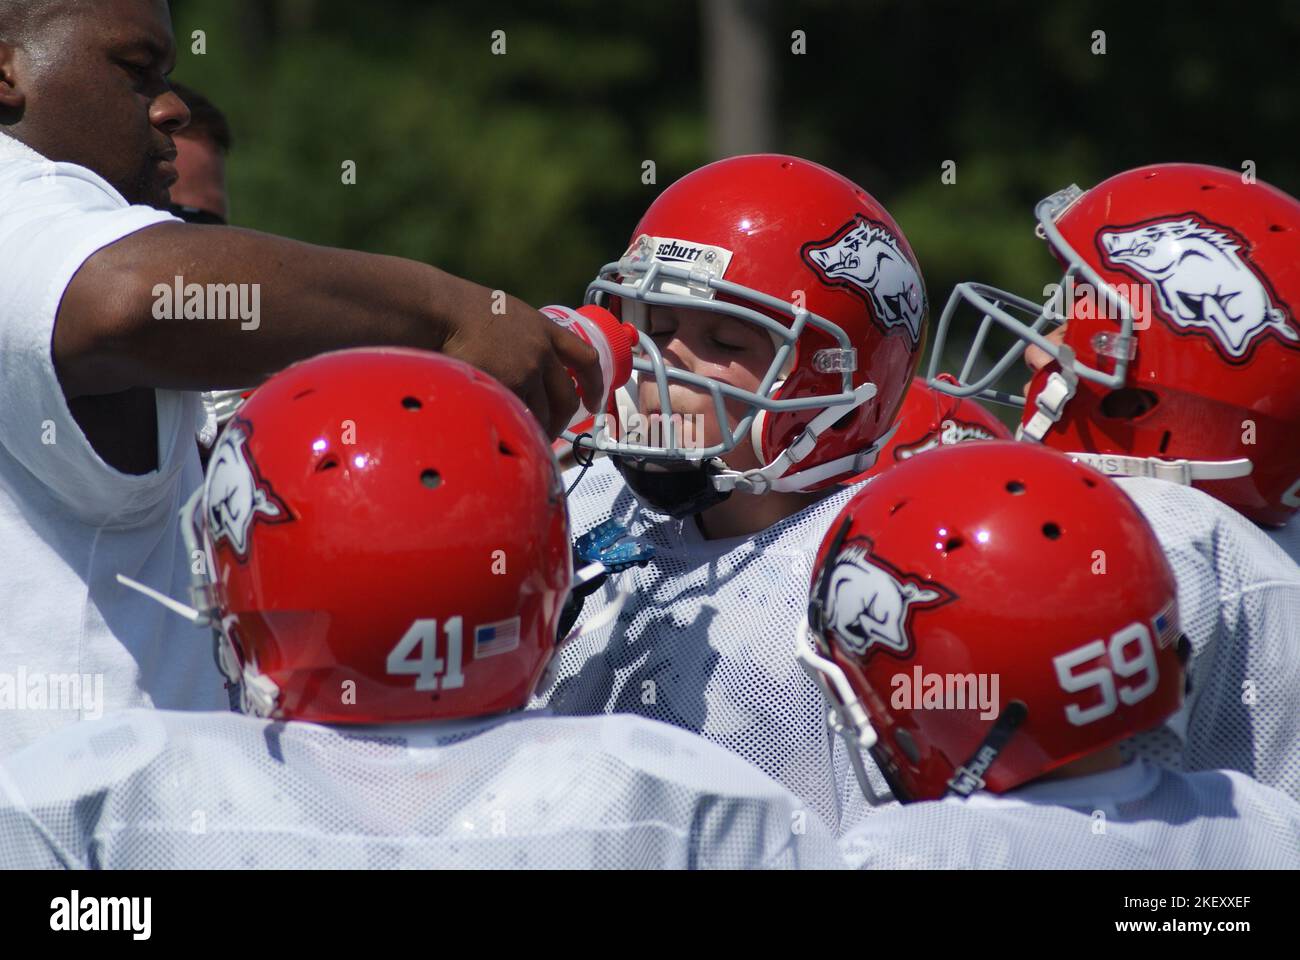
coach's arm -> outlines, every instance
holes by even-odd
[[[325,351],[363,345],[403,345],[440,351],[481,368],[520,395],[553,437],[576,411],[577,399],[564,367],[574,368],[587,395],[598,395],[599,365],[594,351],[519,300],[505,296],[504,313],[494,292],[416,261],[311,245],[243,229],[166,223],[140,230],[97,252],[81,267],[66,291],[56,317],[52,356],[67,398],[114,393],[137,387],[189,390],[230,387],[257,382],[294,361]],[[255,329],[241,329],[241,320],[156,319],[156,286],[173,287],[178,276],[187,284],[258,284],[261,320]]]

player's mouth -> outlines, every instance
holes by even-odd
[[[179,180],[179,171],[175,164],[177,156],[177,151],[173,149],[154,156],[154,166],[165,185],[168,189]]]

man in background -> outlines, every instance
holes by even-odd
[[[190,223],[226,224],[230,219],[225,164],[233,144],[231,129],[225,114],[203,94],[183,83],[171,82],[172,89],[190,110],[190,124],[174,137],[177,154],[174,164],[180,177],[170,190],[173,213]]]
[[[188,85],[172,81],[172,90],[190,110],[190,124],[174,137],[177,154],[175,164],[179,178],[171,188],[169,211],[186,222],[194,224],[226,225],[229,219],[229,204],[225,163],[234,142],[226,115],[203,94]],[[245,388],[207,390],[201,393],[205,417],[198,433],[200,461],[205,469],[220,428],[232,417],[242,401]]]

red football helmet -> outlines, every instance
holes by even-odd
[[[975,400],[959,398],[937,391],[922,377],[914,377],[905,397],[897,419],[897,428],[883,447],[875,464],[868,471],[848,482],[855,483],[877,475],[895,464],[908,460],[915,455],[941,446],[976,440],[1012,439],[1012,432],[985,407]]]
[[[854,183],[822,166],[788,155],[753,155],[717,161],[672,183],[652,204],[634,230],[631,244],[621,260],[606,265],[587,291],[587,302],[604,304],[640,330],[634,377],[654,377],[667,426],[659,444],[628,441],[627,432],[605,422],[588,444],[613,454],[632,488],[660,508],[681,516],[723,498],[731,491],[816,490],[853,476],[870,466],[895,416],[922,349],[928,308],[920,270],[902,231],[881,204]],[[646,328],[647,307],[657,305],[711,311],[757,324],[773,338],[776,353],[759,388],[751,392],[665,364]],[[709,391],[724,433],[722,442],[708,447],[683,445],[670,428],[674,411],[667,386],[676,381]],[[752,444],[761,468],[742,472],[728,469],[718,458],[745,441]],[[744,414],[732,428],[722,411],[726,399],[744,404]],[[663,467],[664,463],[695,466],[693,481]]]
[[[1025,443],[990,441],[945,447],[896,465],[871,482],[846,505],[821,545],[813,575],[808,627],[817,649],[806,646],[799,656],[829,697],[834,725],[857,747],[869,747],[898,800],[919,800],[983,788],[1000,793],[1160,723],[1176,711],[1183,700],[1185,642],[1179,633],[1174,577],[1152,529],[1129,498],[1108,479],[1054,451]]]
[[[979,344],[992,321],[1012,331],[1020,341],[982,380],[946,392],[999,397],[991,387],[1029,341],[1045,349],[1054,361],[1036,373],[1025,400],[1022,435],[1080,457],[1104,473],[1152,476],[1198,486],[1261,524],[1281,525],[1300,508],[1300,244],[1300,202],[1264,183],[1244,183],[1240,173],[1192,163],[1143,167],[1115,176],[1084,193],[1073,187],[1039,204],[1039,231],[1068,272],[1062,294],[1042,306],[980,284],[960,284],[942,317],[934,355],[939,358],[954,307],[965,300],[985,313]],[[1060,346],[1043,336],[1049,325],[1068,321]],[[1015,317],[1002,305],[1037,316],[1030,325]]]
[[[558,618],[570,585],[572,565],[563,490],[548,443],[528,410],[500,384],[465,363],[416,349],[378,348],[335,352],[293,365],[258,388],[229,423],[216,444],[203,486],[187,506],[182,527],[209,566],[197,579],[197,606],[213,623],[222,671],[240,690],[245,713],[324,723],[397,723],[476,716],[523,707],[554,651]]]

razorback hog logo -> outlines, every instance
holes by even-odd
[[[846,287],[869,303],[877,320],[887,329],[900,326],[906,329],[913,344],[918,341],[921,321],[925,311],[925,294],[919,273],[890,229],[859,214],[827,239],[804,244],[801,251],[803,258],[828,285]]]
[[[911,631],[911,620],[917,609],[936,607],[955,599],[955,595],[938,583],[903,574],[882,558],[873,555],[871,540],[857,537],[843,547],[829,573],[830,579],[827,592],[827,623],[838,643],[848,652],[864,658],[878,646],[900,657],[910,656],[914,646]]]
[[[1155,289],[1163,314],[1172,324],[1189,332],[1199,329],[1209,334],[1229,362],[1241,362],[1249,355],[1257,339],[1272,332],[1289,346],[1300,346],[1300,336],[1289,324],[1289,307],[1275,303],[1266,279],[1240,253],[1243,242],[1225,229],[1193,213],[1124,228],[1103,227],[1097,234],[1097,244],[1106,262],[1150,283]]]
[[[902,461],[942,445],[950,445],[975,440],[992,440],[997,438],[992,432],[977,424],[950,420],[946,420],[938,430],[928,433],[914,443],[898,446],[895,450],[895,461]]]
[[[223,433],[210,461],[207,501],[207,521],[214,544],[225,539],[241,561],[247,558],[251,530],[255,522],[282,523],[292,519],[287,508],[259,473],[245,445],[253,429],[247,421],[235,419]]]

